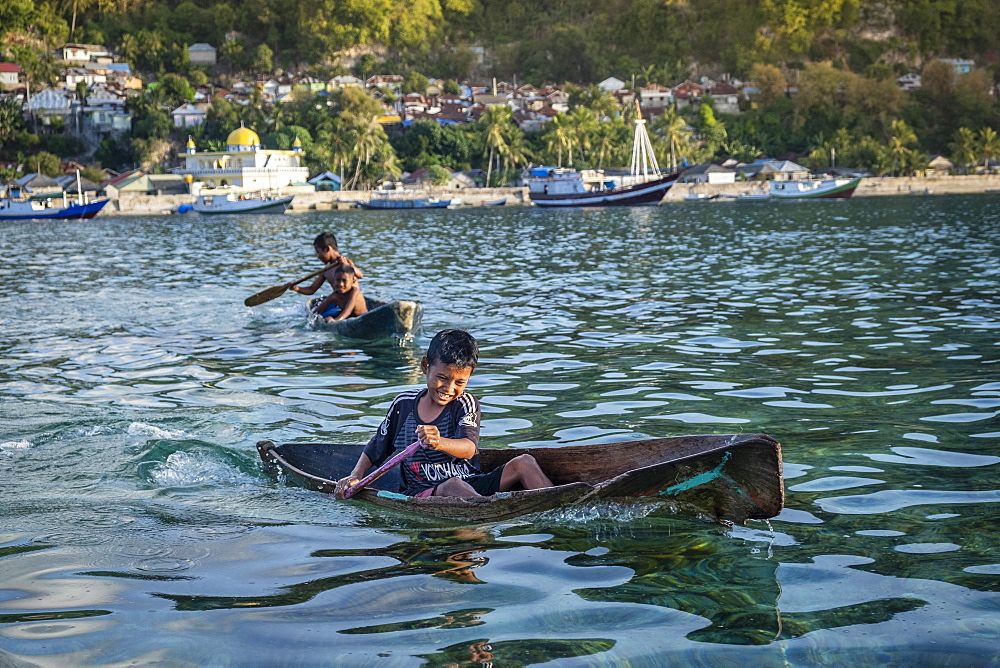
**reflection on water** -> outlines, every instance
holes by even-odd
[[[352,663],[513,666],[545,662],[660,665],[666,655],[688,663],[896,663],[984,665],[1000,660],[1000,555],[997,548],[1000,285],[1000,222],[993,198],[977,197],[866,200],[759,207],[717,206],[574,211],[325,212],[299,216],[198,218],[101,218],[85,223],[3,224],[0,306],[0,561],[0,662],[227,664],[237,662],[312,664],[318,655]],[[270,481],[252,448],[255,441],[367,441],[396,393],[423,383],[418,364],[431,334],[446,326],[467,327],[479,338],[483,355],[469,386],[484,404],[484,444],[548,447],[687,433],[771,433],[783,443],[788,494],[786,509],[776,520],[727,530],[680,519],[667,504],[609,504],[564,509],[491,527],[464,527],[329,498]],[[350,342],[307,328],[303,296],[289,294],[252,310],[241,306],[245,296],[312,271],[311,239],[324,228],[335,231],[345,252],[367,271],[362,286],[372,297],[413,299],[425,305],[424,330],[410,341]]]

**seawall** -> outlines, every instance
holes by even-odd
[[[854,197],[887,196],[922,194],[940,195],[947,194],[1000,193],[1000,173],[987,175],[908,177],[874,177],[862,179]],[[505,206],[531,205],[527,187],[513,188],[453,189],[435,189],[405,190],[408,196],[460,200],[462,206],[479,206],[505,198]],[[156,215],[174,213],[181,204],[192,204],[195,198],[190,195],[128,195],[111,201],[100,215]],[[373,191],[311,191],[297,193],[289,211],[294,213],[315,210],[351,209],[373,197]],[[662,203],[681,201],[690,194],[702,194],[706,196],[735,196],[748,191],[760,191],[767,185],[760,182],[739,182],[731,184],[677,183],[667,191]]]

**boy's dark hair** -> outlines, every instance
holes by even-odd
[[[461,368],[475,368],[478,362],[478,345],[475,338],[466,331],[457,329],[445,329],[435,335],[428,346],[426,357],[429,364],[440,363]]]
[[[341,273],[356,275],[356,270],[354,266],[345,262],[343,262],[334,269],[334,274]]]
[[[329,232],[323,232],[316,237],[314,241],[314,247],[319,248],[331,248],[334,250],[339,252],[337,241],[335,235]]]

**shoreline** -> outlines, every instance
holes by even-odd
[[[863,179],[854,194],[854,198],[893,196],[965,194],[1000,194],[1000,174],[989,175],[905,177],[871,177]],[[418,189],[405,191],[415,197],[456,198],[462,200],[462,208],[474,208],[492,200],[507,198],[506,206],[532,206],[527,187],[480,189]],[[132,195],[112,200],[99,215],[172,215],[180,205],[193,203],[195,199],[193,195]],[[315,191],[297,192],[288,188],[288,194],[295,194],[289,213],[355,209],[358,202],[370,200],[374,191]],[[721,197],[714,202],[736,201],[719,196],[734,196],[746,191],[762,189],[762,182],[739,182],[731,184],[677,183],[668,190],[660,205],[686,201],[685,196],[701,193],[707,197]]]

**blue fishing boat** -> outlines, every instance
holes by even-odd
[[[104,199],[89,201],[79,196],[74,204],[67,193],[63,192],[26,199],[19,199],[11,197],[0,199],[0,220],[78,219],[90,219],[97,215],[110,200]]]
[[[362,201],[357,205],[364,209],[434,209],[447,208],[453,204],[452,200],[442,200],[437,198],[415,197],[404,192],[376,191],[368,202]]]

